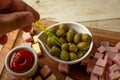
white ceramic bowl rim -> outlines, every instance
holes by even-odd
[[[56,58],[49,53],[44,46],[43,42],[38,38],[43,34],[44,34],[43,30],[37,37],[39,42],[42,44],[43,48],[49,57],[58,62],[66,64],[74,64],[79,62],[88,56],[91,50],[92,50],[93,44],[93,40],[91,41],[90,46],[88,50],[85,54],[85,55],[78,59],[73,61],[64,61]],[[76,25],[82,27],[85,31],[86,29],[86,31],[92,38],[92,34],[91,33],[86,27],[79,23],[73,22],[59,22],[61,23],[57,23],[52,25],[47,28],[45,29],[47,29],[57,26],[61,24],[67,24],[70,25],[68,24]]]
[[[37,64],[38,62],[38,57],[36,53],[31,47],[25,46],[18,46],[16,47],[11,50],[10,50],[5,59],[5,66],[8,71],[12,74],[18,76],[22,76],[27,74],[30,73]],[[24,49],[28,50],[32,52],[34,56],[34,63],[32,68],[25,72],[21,73],[17,73],[11,70],[9,66],[9,63],[10,55],[14,54],[12,52],[16,51],[16,50],[20,49]]]

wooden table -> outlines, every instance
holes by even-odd
[[[43,52],[44,56],[39,58],[39,63],[41,68],[42,67],[46,64],[51,68],[52,72],[53,73],[55,74],[58,80],[64,80],[65,76],[67,76],[67,75],[75,79],[76,80],[89,80],[89,76],[86,72],[85,67],[80,66],[80,64],[79,63],[74,65],[70,65],[70,72],[69,74],[61,73],[59,72],[57,68],[58,68],[58,63],[54,61],[45,54],[44,49]],[[93,38],[97,40],[97,42],[105,41],[109,41],[111,45],[115,45],[116,43],[120,41],[120,32],[117,32],[102,30],[94,28],[89,28],[93,35]],[[14,40],[11,42],[13,43],[9,42],[2,48],[7,50],[3,51],[2,50],[2,54],[0,51],[0,56],[4,58],[7,53],[9,50],[10,49],[21,44],[23,42],[22,35],[23,32],[18,30],[18,31],[13,32],[9,37],[11,37],[10,40]],[[14,76],[13,76],[7,72],[7,71],[5,67],[2,71],[2,72],[0,76],[0,80],[10,80],[14,78]],[[57,22],[45,20],[40,20],[41,23],[47,27],[55,23]],[[36,27],[33,28],[37,31],[36,32],[35,34],[37,34],[41,31]],[[16,34],[15,33],[19,35],[16,35],[18,36],[14,35],[13,39],[11,36],[13,36],[13,33]],[[10,44],[13,46],[8,45]],[[5,62],[3,61],[2,61],[3,63]]]

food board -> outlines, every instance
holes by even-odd
[[[58,69],[58,62],[56,62],[46,55],[43,49],[42,48],[43,56],[39,57],[39,62],[40,68],[44,66],[44,65],[48,65],[52,71],[52,73],[54,73],[58,80],[65,80],[63,79],[67,76],[71,76],[70,77],[75,79],[76,80],[88,80],[90,79],[90,75],[86,73],[86,67],[84,66],[80,66],[80,63],[72,65],[69,65],[70,69],[69,70],[69,74],[59,72]],[[110,45],[114,45],[118,42],[120,41],[120,32],[115,32],[103,30],[98,29],[94,28],[87,28],[92,32],[94,40],[98,43],[102,41],[109,41],[110,43]],[[10,42],[8,41],[5,45],[2,50],[3,50],[5,51],[1,51],[0,54],[0,61],[3,57],[3,60],[5,60],[4,59],[8,51],[12,48],[16,46],[18,46],[23,42],[24,42],[22,37],[23,31],[19,30],[21,31],[17,30],[19,31],[15,31],[11,34],[13,35],[9,35],[9,40],[14,40]],[[3,68],[4,64],[4,61],[3,61],[1,61],[0,64],[0,72],[1,70],[0,80],[10,80],[14,78],[14,76],[13,76],[7,72],[6,68]],[[50,26],[51,25],[56,23],[56,22],[44,20],[40,20],[41,23],[46,27]],[[33,26],[34,30],[35,28],[35,33],[36,35],[42,31],[37,28],[38,27]],[[36,75],[35,76],[39,75],[39,69],[37,74],[36,72]],[[14,37],[15,32],[16,34]],[[3,54],[4,52],[4,56]],[[7,50],[4,50],[5,49]]]

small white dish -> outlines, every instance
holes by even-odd
[[[54,57],[50,54],[50,49],[47,45],[46,42],[47,36],[43,31],[38,35],[37,39],[38,37],[38,42],[40,42],[47,55],[54,60],[61,63],[70,64],[74,64],[79,62],[88,56],[91,50],[92,50],[93,44],[93,40],[91,41],[90,46],[88,50],[85,54],[85,55],[78,59],[73,61],[64,61]],[[78,32],[80,32],[84,34],[86,33],[90,35],[92,38],[92,35],[90,31],[84,26],[78,23],[74,22],[60,22],[62,23],[57,23],[48,27],[47,29],[58,26],[58,25],[62,24],[66,24],[69,26],[67,27],[72,27],[73,28]]]
[[[20,46],[16,47],[11,50],[10,50],[5,59],[5,66],[9,73],[10,73],[15,76],[22,77],[32,77],[30,76],[34,75],[35,71],[36,72],[38,65],[38,57],[36,53],[31,47],[23,46]],[[28,71],[21,73],[14,72],[14,71],[10,69],[10,65],[9,61],[10,63],[10,58],[14,51],[19,50],[20,49],[25,49],[29,51],[33,54],[34,58],[34,64],[33,65]]]

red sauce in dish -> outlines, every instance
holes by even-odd
[[[15,51],[14,51],[10,59],[10,68],[15,72],[20,73],[28,71],[33,65],[34,63],[34,58],[33,54],[29,51],[25,49],[20,49]]]

